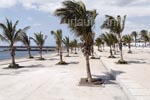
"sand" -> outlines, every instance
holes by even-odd
[[[85,58],[83,56],[81,52],[80,51],[78,55],[73,54],[69,54],[73,57],[63,57],[64,61],[65,61],[71,64],[67,65],[55,65],[59,60],[59,56],[55,56],[57,55],[56,53],[43,55],[46,60],[40,61],[33,59],[28,60],[30,59],[23,58],[17,59],[17,63],[24,67],[25,68],[15,69],[2,69],[8,66],[8,61],[6,61],[0,62],[0,100],[127,100],[126,96],[125,95],[121,89],[117,84],[115,80],[111,80],[111,78],[108,72],[102,64],[100,60],[96,59],[97,60],[90,60],[91,64],[91,69],[93,78],[94,77],[100,77],[105,79],[105,84],[101,86],[93,87],[83,86],[79,86],[80,77],[81,78],[85,78],[86,76]]]

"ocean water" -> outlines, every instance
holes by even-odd
[[[10,59],[10,52],[8,51],[3,51],[3,49],[0,49],[0,60]],[[15,54],[15,58],[26,57],[28,57],[28,52],[26,51],[16,51]],[[39,55],[39,51],[31,51],[32,56]],[[44,50],[43,53],[45,53]]]

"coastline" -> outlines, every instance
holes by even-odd
[[[9,57],[8,59],[4,59],[0,60],[0,65],[6,65],[10,63],[11,59]],[[28,58],[28,54],[27,56],[17,57],[15,59],[17,64],[20,60],[24,60],[25,59],[31,61],[29,60],[33,60]],[[56,50],[54,51],[49,51],[48,53],[44,53],[43,51],[43,56],[50,55],[57,52]],[[35,54],[34,56],[33,54],[34,58],[32,59],[36,58],[40,55],[39,54]]]

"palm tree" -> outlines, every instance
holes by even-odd
[[[98,39],[97,37],[95,41],[97,48],[98,46],[98,51],[102,52],[102,47],[100,46],[104,43],[103,42],[102,38],[98,37]],[[100,50],[100,48],[101,48],[101,49]]]
[[[149,44],[149,48],[150,46],[150,31],[148,34]]]
[[[67,49],[67,53],[66,57],[69,57],[69,49],[70,45],[69,47],[70,43],[69,37],[65,37],[63,40],[63,42],[65,45]]]
[[[95,23],[96,22],[94,22],[97,15],[96,10],[92,10],[92,11],[86,9],[86,7],[84,3],[80,1],[64,1],[63,3],[63,7],[58,9],[55,11],[55,15],[61,18],[61,23],[63,23],[68,24],[69,28],[73,31],[75,31],[72,33],[74,33],[79,37],[83,39],[83,44],[84,42],[83,48],[84,54],[86,58],[87,77],[88,82],[91,82],[92,80],[91,72],[90,69],[89,56],[91,53],[91,48],[93,44],[93,34],[92,29]]]
[[[17,24],[18,26],[19,21],[16,21],[14,25],[11,20],[6,19],[6,24],[4,23],[0,23],[0,27],[3,31],[2,35],[1,33],[0,35],[0,39],[3,41],[7,42],[9,44],[11,59],[12,61],[10,65],[9,64],[9,68],[19,68],[19,65],[15,63],[15,49],[14,44],[19,41],[20,41],[20,34],[28,29],[30,27],[26,27],[23,29],[16,29]]]
[[[148,35],[148,31],[146,30],[141,30],[140,35],[141,35],[141,39],[143,39],[145,43],[145,48],[146,46],[146,44],[149,40]]]
[[[136,46],[138,33],[135,31],[134,30],[131,34],[132,37],[133,35],[135,43],[135,47],[138,47]]]
[[[132,53],[131,49],[131,45],[132,39],[131,35],[125,35],[122,37],[123,41],[124,42],[128,44],[129,51],[128,52],[128,53]]]
[[[101,36],[104,41],[106,42],[107,46],[111,47],[110,48],[110,54],[109,58],[115,58],[114,54],[113,56],[112,47],[114,43],[115,45],[116,40],[115,42],[116,36],[114,34],[110,33],[105,32],[107,33],[103,34],[101,35],[103,36]]]
[[[64,60],[63,62],[62,53],[62,41],[63,43],[62,36],[62,31],[63,30],[59,29],[55,32],[56,31],[51,31],[51,34],[54,35],[55,39],[56,39],[56,43],[59,50],[60,58],[60,62],[57,63],[60,64],[67,64]]]
[[[121,16],[119,15],[118,14],[117,18],[115,18],[112,16],[106,15],[106,19],[102,25],[101,27],[103,30],[103,28],[111,30],[109,31],[112,32],[116,34],[117,34],[119,47],[120,53],[120,60],[117,62],[121,64],[125,64],[128,62],[124,61],[123,57],[122,48],[122,34],[121,34],[123,31],[125,26],[126,14],[122,20],[121,21]]]
[[[45,36],[40,32],[38,33],[34,33],[34,38],[30,37],[30,39],[31,39],[39,46],[40,52],[40,56],[39,60],[44,60],[44,58],[42,56],[43,47],[45,43],[45,41],[47,38],[47,36]]]
[[[69,45],[70,49],[71,49],[71,53],[73,53],[74,44],[72,40]]]
[[[75,54],[77,54],[76,48],[78,47],[78,43],[77,39],[74,39],[73,41],[73,45],[75,49]]]
[[[27,34],[27,32],[26,34],[25,32],[21,34],[21,41],[26,47],[28,51],[28,54],[30,59],[33,58],[34,58],[31,54],[31,46],[30,48],[31,41],[30,43],[30,38]]]

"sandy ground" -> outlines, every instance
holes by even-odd
[[[114,59],[106,58],[110,55],[109,53],[109,49],[107,48],[106,47],[103,53],[96,51],[98,56],[101,56],[101,60],[104,64],[109,70],[111,69],[116,76],[122,86],[125,87],[129,95],[133,96],[135,99],[133,100],[150,100],[150,56],[150,48],[132,48],[132,54],[127,54],[128,48],[123,48],[124,59],[129,63],[126,65],[122,65],[114,63],[117,62],[120,57],[119,53],[116,55],[114,56],[118,57]],[[95,46],[95,50],[97,50],[96,48]]]
[[[59,61],[59,57],[54,54],[48,54],[44,56],[47,59],[43,61],[34,60],[36,59],[29,60],[24,58],[22,59],[18,59],[17,61],[20,65],[24,66],[24,68],[16,69],[3,69],[9,65],[7,65],[8,61],[6,61],[0,62],[0,100],[127,100],[127,99],[123,92],[113,79],[112,81],[111,78],[107,72],[107,71],[100,61],[101,60],[91,60],[91,64],[92,76],[95,77],[100,77],[104,79],[105,79],[105,85],[99,86],[97,87],[79,86],[78,87],[80,79],[86,77],[85,59],[80,52],[79,54],[75,55],[76,54],[71,54],[71,56],[73,56],[68,58],[64,57],[64,60],[71,64],[62,66],[60,65],[54,65]]]

